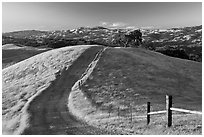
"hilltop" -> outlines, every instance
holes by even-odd
[[[165,95],[173,95],[173,107],[201,111],[202,109],[202,64],[196,62],[173,58],[157,53],[137,48],[108,48],[102,55],[95,68],[91,68],[85,72],[88,73],[77,82],[82,83],[79,89],[73,89],[69,98],[69,106],[72,113],[88,123],[101,127],[111,131],[114,130],[122,134],[201,134],[201,116],[197,115],[178,114],[178,113],[173,114],[173,125],[170,129],[166,128],[166,118],[164,114],[151,117],[151,123],[148,127],[146,124],[146,103],[151,101],[151,111],[158,111],[165,110]],[[130,122],[130,112],[135,117]]]
[[[68,84],[65,82],[68,82],[71,86],[75,80],[81,75],[80,71],[83,71],[87,67],[83,57],[86,57],[87,63],[95,55],[94,52],[96,52],[101,48],[97,46],[95,48],[89,48],[92,46],[76,46],[72,47],[67,47],[59,49],[52,50],[42,53],[3,69],[2,74],[2,119],[3,129],[2,127],[3,134],[57,134],[55,133],[61,131],[57,130],[54,133],[51,128],[49,133],[48,133],[46,128],[48,128],[46,124],[42,124],[41,122],[45,122],[49,120],[50,112],[49,114],[45,113],[45,110],[40,110],[43,106],[50,111],[51,107],[55,107],[60,108],[64,106],[58,103],[63,100],[61,94],[66,93],[67,95],[65,88],[68,88]],[[71,72],[72,64],[81,56],[83,63],[80,62],[81,66],[73,70],[77,72],[72,72],[70,77],[73,82],[64,79],[60,80],[62,77],[69,78],[67,73]],[[54,97],[57,97],[53,106],[51,101],[54,101],[53,97],[51,97],[51,93],[55,93]],[[33,124],[32,117],[35,116],[38,118],[33,120],[40,120]],[[90,50],[86,56],[82,54],[85,50],[90,49]],[[36,129],[36,124],[39,124],[38,131],[33,132],[31,131]],[[45,94],[46,92],[46,96],[41,101],[37,101]],[[49,92],[49,89],[55,89],[54,92]],[[42,103],[42,105],[36,105],[32,103]],[[45,118],[44,115],[48,115],[45,119],[41,120],[40,118]],[[59,113],[63,112],[66,110],[59,110]],[[63,129],[63,135],[66,130]],[[32,127],[30,132],[29,127]],[[53,84],[57,82],[59,84]],[[68,96],[63,96],[66,98]],[[33,112],[35,112],[33,116]],[[92,54],[91,56],[90,51]]]
[[[79,45],[83,44],[84,45],[92,45],[97,44],[104,45],[110,47],[121,47],[125,46],[121,42],[121,36],[130,30],[128,29],[113,29],[101,27],[97,27],[92,28],[86,27],[82,27],[70,30],[54,31],[43,31],[31,30],[3,33],[3,39],[2,44],[9,44],[11,43],[16,44],[20,44],[28,46],[39,47],[43,46],[44,47],[56,48],[68,46]],[[185,27],[183,28],[161,29],[140,29],[143,34],[143,43],[142,47],[171,56],[181,58],[188,59],[201,62],[202,60],[202,26]]]
[[[91,78],[86,82],[82,88],[86,93],[95,103],[100,102],[104,105],[112,104],[123,105],[129,101],[135,105],[146,103],[148,101],[160,104],[166,94],[174,95],[174,101],[178,103],[179,106],[184,107],[191,108],[191,103],[193,108],[201,110],[202,95],[202,63],[199,63],[191,61],[180,59],[170,57],[157,53],[138,48],[108,48],[101,57],[97,65],[91,75]],[[187,102],[182,104],[181,102]],[[176,107],[177,103],[174,104]]]
[[[202,125],[200,116],[180,114],[182,115],[175,115],[176,119],[171,129],[165,129],[165,116],[154,117],[150,126],[146,126],[146,102],[150,101],[152,105],[151,111],[160,110],[165,109],[165,95],[170,93],[173,97],[174,107],[179,107],[187,109],[201,111],[202,105],[202,63],[169,57],[158,53],[139,48],[117,48],[94,45],[80,45],[55,49],[39,54],[25,60],[3,69],[2,74],[2,114],[3,134],[201,134],[201,130],[200,125]],[[132,105],[134,118],[132,123],[128,120],[129,112],[128,107]],[[122,110],[119,121],[117,118],[117,109],[119,106]],[[108,112],[108,108],[112,106],[111,116],[107,120]]]

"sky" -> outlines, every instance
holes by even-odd
[[[175,27],[180,27],[200,25],[202,24],[202,2],[165,2],[161,3],[155,2],[126,2],[115,2],[109,3],[101,2],[103,3],[95,2],[78,2],[74,3],[68,2],[26,2],[2,2],[2,31],[6,32],[22,30],[64,30],[76,28],[81,27],[87,27],[102,26],[112,28],[159,28],[163,29]]]

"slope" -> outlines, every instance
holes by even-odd
[[[50,49],[43,49],[31,47],[23,46],[19,46],[12,44],[6,44],[2,46],[2,67],[3,69],[12,65],[16,63],[24,60],[28,58],[38,54],[49,50]]]
[[[73,47],[68,47],[49,51],[35,56],[4,69],[2,72],[3,89],[2,98],[3,134],[77,134],[81,134],[85,133],[90,134],[101,134],[105,133],[90,126],[87,126],[79,121],[78,121],[71,116],[68,111],[63,105],[64,103],[66,106],[67,97],[69,93],[69,89],[83,72],[89,62],[102,47],[100,46],[95,46],[91,48],[88,46],[77,46]],[[55,117],[60,117],[56,121]]]
[[[71,102],[72,112],[80,118],[91,124],[92,124],[113,130],[119,129],[126,134],[152,134],[156,131],[160,134],[188,134],[192,133],[197,134],[201,133],[200,125],[201,120],[201,116],[191,116],[185,115],[185,119],[182,122],[182,114],[180,117],[176,117],[178,123],[189,123],[185,121],[186,120],[194,121],[191,129],[186,128],[169,131],[161,128],[165,125],[165,116],[158,116],[161,118],[157,124],[161,127],[156,130],[152,130],[145,126],[146,102],[151,102],[152,106],[151,111],[164,110],[165,108],[165,95],[169,94],[173,96],[173,106],[175,107],[201,111],[202,105],[202,64],[196,62],[174,58],[157,53],[137,48],[138,49],[128,48],[108,48],[102,55],[98,63],[89,77],[80,87],[79,90],[75,90],[71,92],[72,96]],[[121,120],[130,116],[130,106],[132,106],[133,115],[137,117],[134,122],[130,124],[128,119]],[[120,114],[122,116],[118,117],[118,106],[121,110]],[[140,116],[143,117],[143,122],[140,121]],[[119,125],[123,122],[128,125]],[[114,120],[115,118],[119,118],[119,120]],[[164,122],[160,122],[162,118]],[[183,128],[184,125],[179,125]],[[134,127],[139,125],[141,127]],[[178,125],[174,126],[178,128]],[[146,131],[140,131],[142,130],[148,130]],[[158,122],[158,117],[156,118]]]
[[[143,103],[140,98],[145,97],[145,104],[147,100],[148,101],[158,103],[160,103],[162,98],[167,94],[171,94],[174,98],[174,102],[179,102],[174,105],[183,106],[187,106],[189,110],[191,107],[197,107],[193,109],[201,110],[202,96],[202,64],[196,62],[183,60],[170,57],[160,54],[141,49],[123,48],[118,49],[110,48],[103,54],[96,68],[92,75],[93,79],[89,80],[83,90],[87,90],[87,95],[92,97],[94,102],[98,102],[100,100],[104,105],[111,102],[118,104],[124,104],[119,101],[127,100],[132,101],[137,104],[139,103]],[[140,101],[137,103],[135,102],[138,100]]]

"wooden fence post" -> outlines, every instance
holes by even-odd
[[[172,126],[172,110],[170,109],[172,106],[172,96],[166,95],[166,110],[167,122],[167,126],[170,127]]]
[[[150,102],[147,102],[147,126],[150,122],[150,115],[148,114],[150,111]]]

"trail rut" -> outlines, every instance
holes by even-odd
[[[43,135],[50,135],[54,134],[58,135],[63,134],[63,135],[68,134],[68,135],[93,134],[95,135],[110,134],[109,132],[96,128],[76,119],[73,115],[71,115],[68,109],[67,104],[67,100],[70,93],[71,89],[74,84],[80,77],[84,72],[92,60],[94,59],[98,52],[104,48],[102,47],[91,47],[84,52],[69,68],[68,70],[64,70],[56,79],[51,85],[51,86],[44,91],[41,95],[37,97],[32,101],[28,110],[29,114],[31,115],[30,120],[30,125],[22,134]]]

